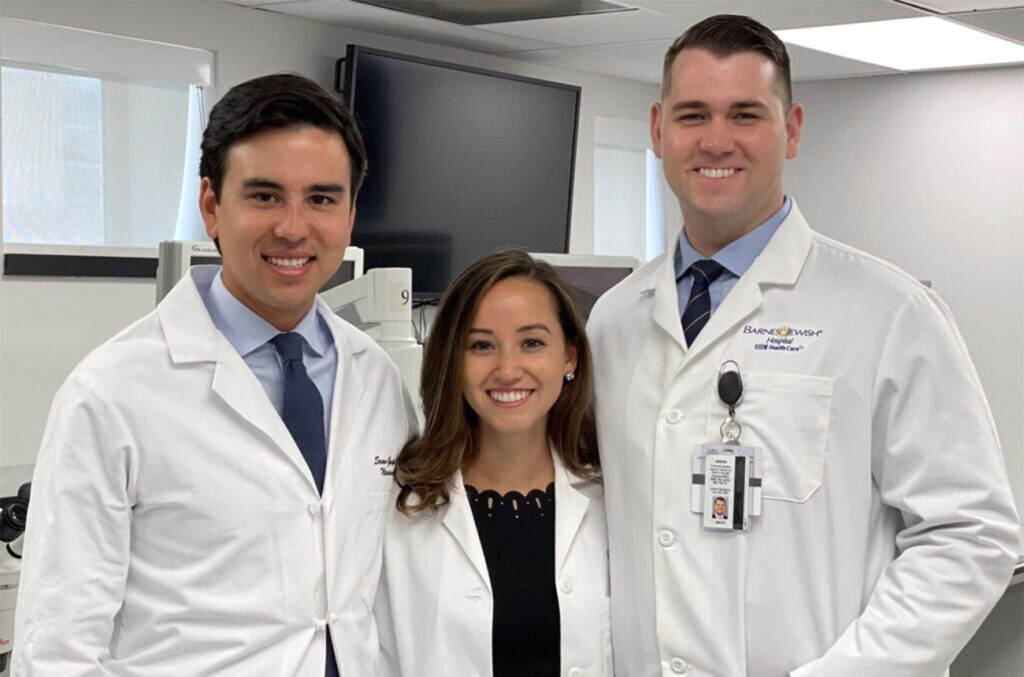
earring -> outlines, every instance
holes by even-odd
[[[564,378],[565,382],[571,382],[575,377],[575,373],[571,371],[564,374]]]

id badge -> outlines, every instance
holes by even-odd
[[[691,502],[691,511],[701,515],[701,528],[706,531],[717,532],[749,532],[752,527],[752,517],[761,515],[761,483],[756,448],[725,443],[719,444],[711,443],[697,446],[694,454]]]

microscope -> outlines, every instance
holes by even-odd
[[[0,673],[4,673],[7,669],[13,645],[14,618],[20,574],[21,546],[25,529],[31,487],[31,483],[24,483],[15,496],[0,498]]]

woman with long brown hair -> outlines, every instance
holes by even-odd
[[[441,301],[424,354],[422,392],[426,421],[423,435],[405,447],[396,462],[396,504],[384,534],[384,573],[375,606],[386,673],[420,677],[464,675],[541,677],[612,675],[608,614],[608,568],[605,517],[591,417],[592,367],[583,322],[566,286],[551,267],[516,249],[491,255],[473,264],[452,284]]]

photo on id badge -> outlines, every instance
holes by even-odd
[[[728,499],[724,496],[719,495],[714,497],[713,502],[712,518],[718,522],[726,522],[729,520],[728,511]]]

